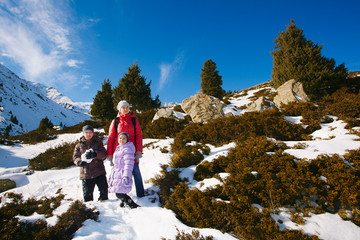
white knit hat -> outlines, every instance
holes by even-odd
[[[128,102],[124,100],[123,100],[119,102],[117,106],[117,110],[120,111],[122,106],[126,105],[130,107]]]

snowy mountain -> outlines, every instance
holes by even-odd
[[[36,129],[38,127],[40,120],[47,116],[54,125],[58,125],[62,124],[67,126],[71,126],[83,121],[90,119],[89,111],[90,107],[90,103],[74,103],[72,100],[58,92],[55,88],[45,86],[41,84],[30,82],[20,78],[10,70],[4,66],[0,64],[0,134],[5,134],[5,129],[11,127],[8,135],[16,135]]]
[[[50,99],[57,103],[65,108],[81,113],[85,114],[89,114],[90,110],[91,102],[74,102],[68,97],[63,95],[56,89],[52,87],[47,87],[46,90],[46,96]]]

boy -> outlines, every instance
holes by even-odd
[[[83,137],[81,137],[80,141],[75,147],[73,155],[73,160],[75,164],[80,167],[80,178],[82,181],[83,192],[84,202],[93,201],[93,192],[96,183],[100,193],[99,201],[108,200],[108,185],[107,183],[105,167],[103,162],[106,156],[107,152],[100,138],[94,136],[94,131],[93,126],[87,125],[83,127]]]

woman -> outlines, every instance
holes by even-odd
[[[139,167],[139,160],[142,156],[143,145],[142,144],[142,134],[140,125],[138,121],[134,116],[134,113],[130,111],[129,102],[123,100],[118,103],[117,108],[118,111],[117,118],[112,121],[109,128],[109,133],[107,145],[107,160],[111,161],[117,146],[119,145],[117,140],[120,132],[126,132],[129,136],[129,142],[132,142],[134,144],[136,151],[134,158],[134,162],[133,175],[136,189],[136,193],[138,197],[144,197],[144,189],[141,175]]]

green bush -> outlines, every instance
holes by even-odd
[[[75,146],[77,142],[73,143],[64,143],[61,145],[54,148],[50,148],[48,149],[44,152],[33,158],[29,160],[29,168],[33,170],[46,170],[54,168],[59,169],[63,169],[74,165],[72,158]]]
[[[172,190],[182,181],[179,177],[179,171],[175,169],[171,171],[168,171],[168,165],[161,165],[161,170],[160,174],[151,179],[153,185],[161,187],[160,188],[159,194],[160,202],[161,204],[165,204],[168,200],[169,197],[172,192]]]
[[[73,133],[77,133],[82,132],[82,130],[83,126],[87,125],[91,125],[94,128],[99,128],[103,126],[98,123],[98,122],[90,120],[86,120],[86,121],[80,123],[72,126],[66,127],[68,126],[64,126],[63,129],[60,130],[55,132],[57,134]]]
[[[54,130],[47,129],[42,131],[41,131],[37,129],[23,134],[21,135],[13,136],[9,136],[8,139],[12,141],[16,141],[16,140],[20,141],[25,144],[35,144],[37,143],[46,141],[56,139],[56,136]]]
[[[7,137],[9,140],[14,141],[20,141],[25,144],[35,144],[37,143],[46,141],[56,139],[56,138],[58,134],[73,133],[77,133],[82,131],[82,127],[86,125],[90,125],[96,128],[100,127],[101,126],[97,123],[93,121],[85,121],[71,127],[67,127],[65,126],[62,130],[56,131],[57,130],[47,128],[43,129],[36,129],[34,130],[20,135]]]
[[[25,221],[26,222],[19,221],[17,217],[18,215],[29,216],[36,212],[40,214],[44,214],[46,218],[53,216],[53,211],[60,206],[61,201],[64,199],[64,194],[59,194],[58,196],[50,198],[44,197],[38,200],[31,198],[24,201],[21,194],[9,193],[5,196],[13,201],[4,204],[0,209],[0,222],[2,227],[0,230],[0,238],[9,240],[16,239],[32,240],[33,239],[72,239],[73,234],[81,227],[83,222],[88,219],[92,219],[96,221],[98,218],[98,213],[93,209],[88,209],[81,201],[76,201],[70,206],[69,210],[61,215],[57,224],[51,227],[47,225],[46,221],[38,220],[33,223]]]
[[[195,230],[192,231],[191,234],[187,233],[184,232],[186,231],[181,231],[177,228],[176,228],[178,233],[177,234],[175,237],[176,240],[213,240],[213,236],[205,236],[205,237],[201,235],[199,231]],[[160,239],[162,240],[166,240],[168,239],[162,238]]]
[[[144,139],[145,138],[155,138],[166,139],[167,137],[171,137],[171,138],[175,137],[177,133],[184,129],[188,121],[184,120],[179,120],[172,118],[158,118],[160,119],[147,123],[142,131]]]
[[[294,124],[288,121],[284,120],[284,115],[277,110],[267,110],[260,113],[250,112],[240,116],[217,119],[210,121],[206,124],[192,123],[188,124],[182,131],[177,134],[172,145],[172,149],[173,155],[171,163],[171,167],[187,167],[194,164],[198,164],[203,158],[203,152],[206,143],[216,146],[220,146],[236,140],[240,141],[257,136],[265,136],[274,138],[280,140],[304,140],[304,136],[307,136],[308,131],[300,125]],[[189,144],[195,142],[198,144]]]
[[[328,110],[331,115],[337,116],[341,119],[354,118],[360,118],[360,94],[358,89],[347,87],[343,87],[332,94],[323,98],[322,101],[319,101],[319,105],[323,108]]]
[[[16,182],[13,181],[9,179],[0,179],[0,193],[16,187]]]

